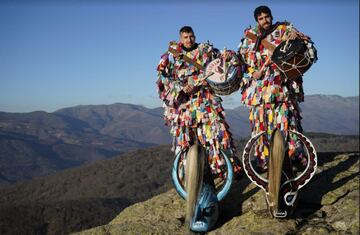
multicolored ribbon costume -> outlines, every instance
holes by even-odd
[[[290,130],[294,130],[302,132],[300,110],[298,103],[304,101],[304,96],[302,84],[302,76],[295,79],[287,79],[282,77],[276,65],[273,62],[266,66],[262,77],[258,80],[254,79],[252,75],[255,71],[259,71],[266,62],[271,57],[269,49],[265,48],[264,45],[244,36],[239,46],[239,52],[247,65],[246,71],[244,71],[241,87],[242,95],[241,102],[250,108],[249,122],[251,126],[252,136],[261,131],[266,131],[269,138],[261,137],[255,150],[255,154],[258,158],[260,166],[265,166],[267,157],[269,156],[269,144],[267,139],[270,139],[271,134],[275,127],[283,131]],[[286,35],[292,31],[297,31],[291,24],[284,22],[282,23],[276,23],[273,31],[266,36],[265,39],[276,47],[285,39]],[[289,134],[286,136],[288,144],[288,154],[290,158],[298,157],[300,161],[306,161],[300,153],[295,153],[298,141],[296,136]],[[245,29],[245,35],[249,32],[260,38],[261,33],[258,26]]]
[[[222,99],[215,95],[204,78],[204,71],[200,70],[190,63],[185,62],[181,56],[175,57],[171,52],[167,52],[162,55],[157,68],[158,76],[157,84],[159,96],[163,101],[164,113],[164,119],[167,125],[171,127],[170,133],[174,137],[173,150],[177,152],[190,146],[197,141],[206,148],[208,155],[208,161],[213,174],[220,174],[225,166],[225,162],[221,156],[221,149],[234,153],[234,146],[232,142],[232,136],[228,125],[225,120],[225,113],[221,104]],[[196,48],[190,51],[185,50],[181,43],[170,42],[170,46],[174,49],[181,55],[185,55],[204,67],[211,61],[220,56],[220,52],[209,43],[197,44]],[[239,172],[240,168],[236,157],[232,157],[231,160],[233,164],[234,172]],[[189,94],[185,93],[183,89],[187,84],[191,84],[195,89]],[[235,53],[229,51],[227,53]]]

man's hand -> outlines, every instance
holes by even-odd
[[[225,59],[226,62],[230,61],[232,59],[232,55],[229,53],[225,53],[222,55],[223,59]]]
[[[266,61],[262,66],[260,70],[256,71],[252,74],[252,77],[256,80],[260,79],[262,77],[267,65],[270,63],[270,57],[268,57],[268,59]]]
[[[186,93],[191,93],[194,89],[194,87],[192,85],[188,84],[183,88],[183,91]]]
[[[285,39],[288,40],[293,40],[297,38],[299,38],[305,40],[310,40],[310,37],[303,34],[303,33],[295,31],[291,31],[286,37]]]
[[[252,77],[256,80],[260,79],[262,77],[263,73],[263,71],[261,70],[257,71],[255,71],[252,75]]]

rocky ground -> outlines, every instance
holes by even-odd
[[[359,234],[359,153],[339,154],[327,152],[318,155],[318,167],[315,177],[300,191],[298,208],[291,218],[282,220],[272,219],[268,213],[263,192],[248,180],[246,176],[234,183],[231,191],[221,203],[221,216],[215,229],[207,234],[329,234]],[[95,234],[187,234],[188,232],[184,223],[184,202],[173,189],[148,200],[132,205],[124,210],[108,224],[77,233],[85,235]]]

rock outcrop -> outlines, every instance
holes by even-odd
[[[258,188],[248,180],[246,176],[234,183],[231,191],[221,203],[221,215],[216,228],[207,234],[330,234],[359,234],[359,152],[346,154],[322,153],[318,155],[318,168],[315,176],[304,188],[300,190],[298,207],[291,218],[281,220],[273,219],[269,216],[263,191]],[[154,197],[147,201],[135,204],[125,209],[107,225],[97,227],[77,233],[82,235],[101,234],[188,234],[184,221],[184,202],[173,189],[167,192]]]

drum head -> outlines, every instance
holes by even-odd
[[[290,40],[286,46],[286,41],[284,41],[278,45],[275,49],[271,58],[272,61],[277,64],[281,64],[282,61],[287,61],[297,54],[301,54],[305,52],[307,48],[303,40],[297,38],[294,40]]]
[[[225,64],[222,59],[218,58],[209,63],[207,67],[206,66],[205,74],[213,74],[207,78],[208,80],[214,83],[221,83],[225,82],[226,78],[225,77]]]
[[[283,187],[290,182],[291,182],[297,190],[301,189],[304,186],[309,182],[314,175],[316,171],[317,167],[317,154],[315,149],[313,145],[307,137],[301,133],[293,130],[289,130],[290,133],[297,136],[299,142],[296,147],[295,151],[299,154],[301,153],[306,161],[306,166],[299,166],[295,173],[294,178],[291,179],[287,178],[287,181],[283,183]],[[267,172],[261,171],[256,167],[255,147],[258,143],[261,136],[265,136],[266,138],[267,133],[263,131],[257,134],[250,139],[245,146],[244,149],[242,158],[244,170],[246,174],[252,182],[262,189],[267,192],[269,182],[267,178]],[[294,163],[294,168],[296,165]]]
[[[212,74],[206,78],[206,79],[210,86],[217,95],[228,95],[239,89],[240,82],[240,78],[238,78],[239,66],[235,66],[227,62],[220,58],[219,58],[210,62],[206,68],[205,74]]]

